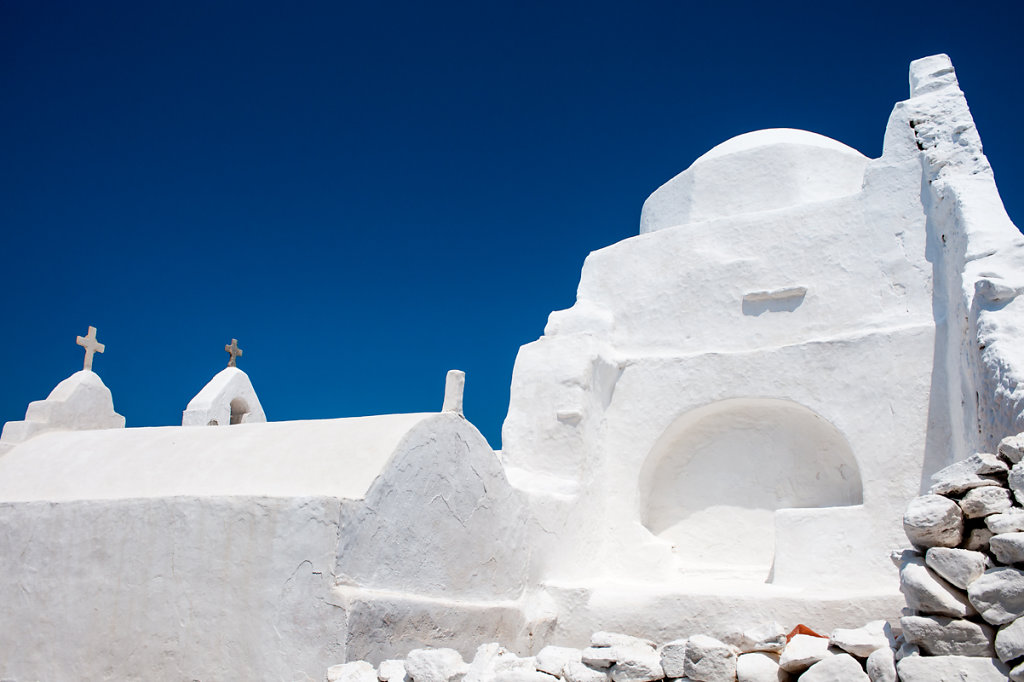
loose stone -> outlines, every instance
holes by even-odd
[[[1005,511],[1012,507],[1012,499],[1010,491],[1004,488],[995,486],[986,486],[970,490],[958,503],[967,518],[981,518]]]
[[[561,676],[565,682],[607,682],[608,678],[606,672],[592,668],[580,662],[569,662],[564,667],[562,671]]]
[[[985,656],[990,657],[994,654],[993,643],[995,631],[989,626],[962,619],[951,619],[946,617],[906,616],[900,619],[904,637],[907,642],[917,645],[924,653],[931,655]]]
[[[975,528],[969,532],[967,538],[962,542],[961,548],[973,551],[978,551],[987,552],[989,549],[989,542],[993,534],[988,528]]]
[[[414,649],[408,653],[405,663],[407,675],[417,682],[448,682],[468,672],[468,667],[458,652],[449,648],[438,648],[436,649]]]
[[[790,673],[800,673],[819,661],[834,655],[829,649],[829,639],[807,635],[795,635],[788,643],[782,653],[780,660],[780,667]]]
[[[986,517],[985,522],[988,528],[995,534],[999,534],[1024,531],[1024,509],[1018,508],[1013,508],[1005,512]]]
[[[765,624],[744,630],[735,637],[733,641],[726,642],[735,645],[743,653],[759,651],[764,652],[780,652],[785,648],[787,631],[776,620]]]
[[[328,682],[377,682],[378,677],[377,672],[372,665],[365,661],[353,661],[329,667],[327,671],[327,678]]]
[[[990,541],[990,550],[995,556],[998,561],[1004,564],[1012,564],[1024,562],[1024,532],[1015,532],[993,535]]]
[[[961,509],[954,501],[940,495],[925,495],[916,498],[908,504],[904,517],[904,529],[908,538],[914,545],[924,548],[936,546],[955,547],[960,544],[963,534],[963,517]]]
[[[995,648],[996,654],[1002,661],[1007,662],[1024,655],[1024,618],[1018,618],[1008,625],[999,630],[995,638]]]
[[[926,567],[923,559],[918,556],[909,556],[900,569],[900,588],[906,598],[908,607],[921,613],[941,615],[961,618],[976,614],[975,608],[962,593],[951,586]]]
[[[929,490],[931,494],[948,495],[958,495],[976,487],[995,485],[1000,485],[999,480],[991,474],[1005,473],[1009,467],[995,455],[986,453],[978,453],[948,466],[936,473],[931,478],[933,484]]]
[[[389,659],[381,661],[377,670],[377,675],[379,682],[401,682],[405,679],[406,673],[404,661],[400,660]]]
[[[780,678],[785,678],[789,675],[780,669],[777,656],[766,652],[752,652],[740,654],[737,658],[736,666],[737,674],[737,682],[779,682]]]
[[[609,670],[609,676],[613,682],[650,682],[663,679],[665,675],[661,665],[661,656],[650,646],[634,646],[632,647],[618,647],[622,652]]]
[[[1024,433],[1003,438],[999,443],[997,453],[1014,464],[1020,461],[1024,455]]]
[[[911,656],[900,660],[896,667],[901,682],[1005,682],[1009,672],[1006,666],[997,660],[989,658],[954,656]]]
[[[694,635],[688,639],[687,644],[684,670],[685,676],[698,682],[731,682],[736,679],[737,672],[736,667],[737,655],[732,647],[714,638],[704,635]]]
[[[988,570],[968,587],[968,597],[971,603],[985,620],[991,624],[998,625],[1009,623],[1024,614],[1024,572],[1011,567],[999,567]]]
[[[883,620],[878,620],[869,623],[859,628],[851,629],[837,629],[832,632],[830,639],[831,644],[855,656],[866,658],[870,653],[879,648],[891,648],[895,642],[889,624]]]
[[[929,549],[924,557],[928,567],[951,584],[962,589],[966,589],[968,585],[983,574],[987,567],[988,559],[984,553],[975,551],[953,548],[935,547]]]
[[[1012,468],[1009,473],[1008,480],[1008,486],[1012,491],[1018,503],[1024,504],[1024,461],[1018,461]]]
[[[661,647],[661,663],[666,677],[673,678],[679,678],[685,676],[685,653],[687,640],[683,639],[678,639],[667,643]]]
[[[580,649],[556,646],[545,646],[536,656],[536,669],[543,672],[559,676],[567,663],[574,662],[581,662],[582,658],[582,653]]]
[[[895,657],[892,648],[882,648],[874,651],[868,656],[865,667],[869,678],[872,682],[896,682],[897,678]]]
[[[801,682],[869,682],[869,678],[857,660],[847,653],[841,653],[825,659],[813,665],[799,677]]]

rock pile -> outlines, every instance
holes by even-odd
[[[478,649],[471,663],[465,663],[459,653],[451,649],[415,649],[403,660],[385,660],[376,668],[363,660],[332,666],[327,673],[328,682],[549,682],[654,682],[665,679],[699,682],[782,682],[799,679],[803,682],[895,682],[896,674],[894,651],[897,644],[886,621],[876,621],[856,629],[836,629],[829,638],[813,634],[788,634],[780,624],[772,623],[718,639],[701,634],[656,646],[655,642],[618,633],[600,632],[593,634],[589,647],[582,649],[547,645],[536,656],[520,657],[497,644],[484,644]]]
[[[1024,571],[1019,567],[1024,561],[1024,433],[1001,441],[997,454],[979,453],[935,473],[929,493],[913,499],[906,509],[903,526],[914,548],[893,555],[900,569],[900,582],[910,613],[900,619],[904,644],[897,653],[899,677],[906,682],[921,680],[1011,680],[1024,682]]]

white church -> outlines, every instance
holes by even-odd
[[[187,404],[180,427],[126,428],[110,392],[92,369],[94,353],[104,351],[94,328],[77,340],[86,350],[85,367],[28,407],[24,420],[5,424],[0,446],[0,679],[321,679],[327,666],[347,660],[381,661],[424,645],[451,647],[468,656],[483,642],[498,640],[526,655],[549,643],[583,647],[594,630],[614,630],[662,641],[775,620],[825,630],[898,616],[904,602],[889,551],[908,545],[901,524],[905,506],[943,466],[1024,429],[1024,239],[1004,210],[977,131],[948,57],[939,54],[910,64],[910,98],[894,105],[877,160],[813,132],[785,129],[753,131],[717,145],[651,194],[641,212],[639,234],[588,255],[573,308],[551,313],[543,336],[518,352],[499,453],[462,414],[463,374],[449,372],[440,412],[285,422],[268,421],[249,376],[236,366],[237,341],[226,347],[231,362]]]

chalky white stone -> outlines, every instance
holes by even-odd
[[[608,646],[600,647],[588,647],[582,650],[581,655],[581,661],[587,665],[598,668],[607,668],[614,663],[618,655],[616,648]]]
[[[955,547],[960,544],[963,536],[963,517],[961,509],[954,501],[940,495],[930,494],[915,498],[907,506],[903,521],[904,529],[909,540],[918,547],[925,548],[937,546],[948,547]]]
[[[919,556],[910,556],[905,559],[900,571],[900,588],[906,598],[907,606],[921,613],[940,615],[962,618],[976,614],[975,609],[964,595],[940,578],[925,566],[924,559]]]
[[[966,538],[962,541],[961,548],[972,551],[987,552],[989,549],[989,542],[994,533],[987,528],[974,528],[968,533]]]
[[[995,556],[998,561],[1004,564],[1012,564],[1024,562],[1024,532],[1012,532],[993,535],[990,539],[990,550]]]
[[[405,660],[406,674],[416,682],[451,682],[465,675],[468,671],[469,667],[463,660],[458,651],[448,648],[436,648],[432,649],[415,649],[409,652]]]
[[[328,682],[377,682],[378,678],[377,673],[373,666],[365,661],[354,661],[332,666],[327,671],[327,678]]]
[[[1024,614],[1024,572],[1010,567],[998,567],[986,571],[984,575],[972,582],[968,588],[968,596],[971,603],[986,621],[995,625],[1002,625],[1010,622]]]
[[[984,521],[993,534],[1000,534],[1024,531],[1024,509],[1018,508],[1014,508],[1004,512],[987,517]]]
[[[1005,682],[1010,671],[1000,661],[989,658],[957,656],[912,656],[904,658],[897,663],[897,670],[900,682]]]
[[[835,654],[829,650],[829,640],[825,638],[799,634],[792,637],[781,654],[780,663],[781,668],[790,673],[800,673],[814,664]]]
[[[561,673],[561,677],[567,682],[607,682],[608,676],[606,672],[592,668],[580,662],[569,662],[564,667]]]
[[[897,678],[895,656],[894,651],[890,648],[883,648],[873,651],[868,657],[865,664],[865,670],[871,682],[896,682]]]
[[[994,654],[993,643],[995,632],[990,626],[963,619],[954,619],[938,616],[905,616],[900,619],[905,641],[918,646],[925,654],[934,655],[990,656]]]
[[[1020,461],[1024,455],[1024,433],[1003,438],[1000,442],[997,449],[998,454],[1002,456],[1014,464]]]
[[[536,656],[536,669],[557,676],[561,675],[562,671],[566,664],[573,662],[580,662],[582,654],[581,649],[566,647],[549,645],[541,649]]]
[[[657,645],[653,641],[625,634],[613,632],[600,631],[592,634],[590,641],[591,647],[648,647],[653,648]]]
[[[1010,491],[1004,488],[995,486],[987,486],[969,490],[959,502],[961,508],[966,518],[982,518],[1009,510],[1013,503]]]
[[[704,635],[693,635],[687,641],[684,671],[686,677],[697,682],[730,682],[736,679],[737,654],[732,647],[714,638]]]
[[[1018,461],[1012,468],[1008,476],[1008,486],[1012,491],[1018,503],[1024,504],[1024,461]]]
[[[615,662],[609,669],[609,677],[614,682],[650,682],[664,678],[665,674],[661,665],[661,656],[650,646],[621,646],[614,647],[620,651]]]
[[[380,662],[377,669],[377,676],[380,682],[403,682],[406,675],[405,665],[404,660],[396,659],[387,659]]]
[[[741,631],[734,639],[726,639],[727,643],[733,644],[742,652],[781,652],[785,647],[787,633],[783,626],[774,620],[761,625]]]
[[[1018,618],[1001,628],[996,634],[995,639],[995,651],[1000,660],[1007,662],[1024,655],[1024,618]]]
[[[778,656],[770,653],[758,651],[740,654],[736,661],[736,670],[737,682],[779,682],[788,678],[788,674],[779,667]]]
[[[956,495],[977,487],[999,485],[999,480],[993,475],[1006,472],[1009,467],[994,455],[987,453],[977,453],[967,458],[954,463],[936,473],[931,477],[932,485],[928,492],[933,494],[950,495]]]
[[[812,665],[800,677],[801,682],[870,682],[867,674],[856,659],[848,653],[841,653],[822,660]]]
[[[463,413],[463,402],[465,382],[465,373],[460,370],[449,370],[446,376],[446,380],[442,411],[447,412]]]
[[[673,678],[682,678],[685,674],[685,663],[686,639],[678,639],[669,642],[663,645],[660,650],[662,667],[666,677]]]
[[[988,559],[984,553],[965,549],[938,547],[933,547],[928,550],[925,556],[926,565],[951,584],[961,589],[966,589],[968,585],[983,574],[987,567]]]
[[[895,643],[895,639],[892,634],[891,628],[887,622],[883,620],[869,622],[860,628],[846,629],[837,629],[832,632],[830,638],[831,644],[855,656],[862,658],[868,657],[870,653],[879,648],[891,648]]]
[[[501,682],[502,678],[510,674],[525,674],[529,677],[538,672],[535,659],[531,657],[521,658],[498,643],[493,642],[481,645],[477,648],[473,659],[467,667],[463,682]]]

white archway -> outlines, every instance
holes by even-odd
[[[682,415],[669,426],[652,449],[640,474],[641,521],[652,533],[673,544],[682,568],[749,571],[767,576],[774,557],[774,511],[781,508],[861,505],[863,493],[859,468],[847,440],[835,426],[815,412],[790,400],[748,398],[718,401]]]

